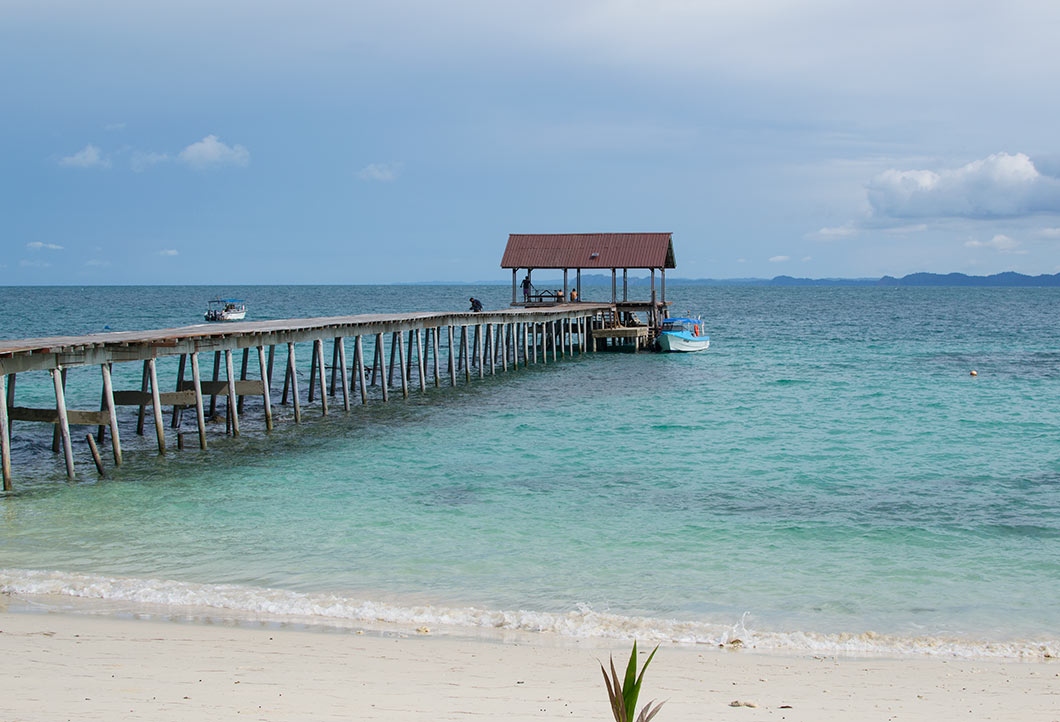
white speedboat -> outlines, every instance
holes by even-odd
[[[705,332],[702,320],[689,318],[668,318],[663,321],[657,341],[660,349],[667,352],[692,352],[705,350],[709,348],[710,338]]]
[[[245,301],[238,299],[224,299],[218,298],[208,302],[208,308],[204,315],[205,321],[234,321],[243,320],[246,315],[246,306]]]

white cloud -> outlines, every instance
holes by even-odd
[[[401,163],[374,163],[366,166],[358,172],[358,177],[363,180],[385,182],[391,182],[397,179],[401,168]]]
[[[142,172],[157,164],[167,162],[171,160],[171,156],[166,153],[147,152],[137,151],[132,154],[130,161],[130,166],[134,172]]]
[[[851,221],[841,226],[835,227],[821,227],[818,231],[807,234],[807,238],[815,240],[832,240],[854,236],[858,233],[858,230]]]
[[[86,261],[84,265],[91,267],[108,267],[112,264],[109,260],[95,259],[91,259]]]
[[[92,167],[109,168],[111,164],[110,159],[102,153],[101,149],[91,144],[87,144],[83,149],[72,155],[61,158],[58,164],[68,167],[90,168]]]
[[[746,258],[739,258],[735,260],[738,263],[745,263],[747,262]]]
[[[113,132],[123,130],[127,127],[125,122],[116,122],[104,125],[104,130]]]
[[[867,185],[868,199],[876,216],[886,218],[969,218],[974,219],[1023,216],[1041,212],[1060,213],[1060,179],[1041,174],[1026,154],[998,153],[957,168],[939,171],[890,169],[876,176]]]
[[[175,249],[163,249],[158,251],[158,255],[169,257],[176,256],[180,253]]]
[[[46,243],[39,241],[34,241],[26,244],[26,248],[33,250],[40,250],[44,249],[49,250],[63,250],[64,246],[52,243]]]
[[[211,134],[185,148],[178,154],[177,159],[181,162],[196,170],[203,170],[214,167],[227,166],[235,166],[244,167],[248,165],[250,160],[250,152],[241,145],[228,146],[215,135]]]
[[[790,260],[790,256],[784,255],[776,255],[768,259],[770,263],[775,263],[786,262]]]
[[[34,268],[46,268],[51,266],[51,263],[43,261],[27,260],[21,260],[19,264],[21,267]]]
[[[1052,227],[1050,228],[1042,228],[1037,231],[1036,235],[1047,238],[1060,238],[1060,228]]]
[[[1013,254],[1027,254],[1029,251],[1019,249],[1020,243],[1019,241],[1003,234],[997,234],[989,241],[969,240],[964,245],[970,248],[992,248],[1000,253]]]
[[[803,262],[807,262],[812,260],[812,256],[805,256],[800,260]]]

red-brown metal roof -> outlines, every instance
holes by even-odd
[[[511,234],[501,262],[501,268],[573,268],[596,269],[625,268],[676,268],[671,233],[589,233],[585,234]]]

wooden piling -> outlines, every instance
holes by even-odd
[[[407,348],[406,352],[407,356],[405,368],[405,377],[407,381],[407,385],[411,387],[412,379],[412,371],[413,367],[412,363],[413,359],[413,353],[414,331],[410,329],[407,335]]]
[[[495,336],[496,336],[493,324],[487,324],[486,338],[487,338],[489,349],[488,355],[490,360],[490,375],[496,375],[496,355],[495,351],[496,343]]]
[[[366,385],[366,375],[363,360],[364,356],[363,351],[362,337],[359,335],[355,337],[355,365],[357,370],[361,397],[362,405],[366,405],[368,401]]]
[[[434,327],[431,334],[432,342],[433,360],[434,378],[435,386],[440,388],[440,379],[439,348],[439,341],[438,336],[440,331],[440,327]]]
[[[300,401],[298,392],[295,351],[295,344],[292,342],[288,342],[288,367],[287,374],[291,381],[291,386],[294,416],[295,423],[301,423],[301,418]]]
[[[51,370],[56,400],[56,408],[59,421],[59,428],[68,478],[74,479],[76,475],[74,465],[71,439],[66,406],[64,388],[61,369],[56,368]]]
[[[225,361],[228,392],[228,404],[227,406],[231,423],[232,435],[237,438],[240,434],[237,404],[235,377],[231,350],[225,350]]]
[[[415,332],[418,377],[419,381],[419,389],[422,393],[426,389],[425,374],[424,344],[421,329],[417,328]]]
[[[452,387],[456,385],[456,361],[454,357],[454,327],[450,325],[447,326],[448,348],[448,368]]]
[[[307,401],[308,403],[312,403],[315,397],[314,394],[316,374],[317,372],[317,347],[320,342],[319,339],[313,341],[313,347],[311,353],[311,360]],[[321,382],[321,392],[324,393],[324,386]]]
[[[243,349],[240,376],[240,380],[243,381],[247,380],[248,368],[248,363],[250,348],[248,347]],[[237,407],[238,413],[242,414],[244,409],[244,395],[237,395],[238,400]]]
[[[8,396],[9,382],[8,375],[0,375],[0,478],[2,478],[3,489],[5,492],[12,491],[12,476],[10,446],[10,431],[8,413]]]
[[[288,362],[285,367],[284,376],[284,381],[281,398],[281,405],[286,405],[288,397],[291,378],[291,370],[292,368],[290,360],[290,348],[293,344],[288,344],[289,348],[289,353]]]
[[[341,344],[341,337],[335,337],[333,341],[333,355],[329,389],[329,395],[334,396],[336,391],[336,383],[337,367],[339,355],[339,351]],[[343,372],[344,374],[345,364],[343,364]]]
[[[317,361],[319,379],[320,383],[321,411],[323,416],[328,415],[327,396],[325,385],[325,372],[323,352],[323,340],[317,339],[314,344],[315,357]],[[312,390],[312,377],[309,384]]]
[[[339,374],[341,378],[341,383],[344,412],[350,412],[350,389],[349,380],[346,372],[347,366],[344,339],[340,338],[336,338],[336,346],[338,350],[338,358]],[[333,366],[333,380],[335,374]]]
[[[376,339],[375,343],[376,349],[376,353],[375,366],[380,369],[382,396],[384,402],[388,402],[388,390],[389,382],[383,365],[385,360],[385,351],[383,339],[383,335],[381,332],[376,334]],[[373,370],[373,379],[375,374]]]
[[[395,362],[395,354],[397,353],[401,337],[400,332],[393,332],[391,338],[391,343],[389,363],[385,383],[393,386],[395,382],[394,380]]]
[[[198,431],[200,447],[203,451],[207,449],[204,407],[201,386],[201,381],[198,357],[198,352],[191,353],[191,363],[193,383],[193,387],[195,398],[197,427]]]
[[[468,329],[467,325],[461,325],[461,359],[463,363],[463,367],[465,374],[465,382],[469,383],[471,379],[470,359],[469,338]]]
[[[186,354],[181,354],[179,360],[175,391],[181,391],[184,377],[186,361]],[[172,409],[172,417],[171,426],[175,429],[179,428],[181,421],[183,406],[175,404]]]
[[[275,348],[275,344],[270,344],[268,352],[267,369],[267,379],[270,390],[272,386]]]
[[[476,324],[475,331],[475,361],[478,367],[478,374],[480,379],[484,378],[484,365],[483,361],[484,343],[484,329],[482,324]]]
[[[166,451],[164,432],[164,426],[157,373],[156,360],[152,357],[148,362],[152,401],[152,408],[158,446],[159,454],[164,455]]]
[[[115,466],[120,466],[123,461],[119,432],[116,408],[114,400],[110,363],[103,363],[101,367],[103,395],[108,415],[112,444],[112,448]]]
[[[53,436],[52,449],[53,453],[59,453],[61,446],[61,436],[59,427],[55,426],[53,429]],[[63,367],[61,374],[61,379],[63,388],[65,392],[67,377],[67,369]]]
[[[90,433],[85,436],[88,445],[99,476],[102,477],[106,477],[105,469],[93,435]]]
[[[221,362],[221,351],[216,351],[214,355],[214,362],[212,378],[213,383],[216,384],[219,380],[219,374]],[[211,394],[210,401],[209,415],[212,419],[216,414],[216,404],[217,394]],[[142,431],[138,432],[142,434]]]
[[[500,343],[499,343],[501,355],[502,370],[507,373],[508,367],[508,333],[509,323],[502,323],[500,326]]]
[[[257,349],[261,379],[262,379],[264,411],[267,431],[273,430],[273,422],[271,404],[270,390],[267,365],[264,348],[263,346],[258,346]]]
[[[408,370],[404,353],[403,344],[403,335],[399,332],[393,336],[397,343],[397,356],[399,364],[400,384],[403,398],[408,398],[408,381],[407,374]]]
[[[7,382],[6,401],[8,410],[15,407],[15,387],[17,376],[17,374],[14,373],[7,375]],[[8,427],[8,432],[10,435],[12,420],[9,414],[7,425]]]

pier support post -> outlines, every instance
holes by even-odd
[[[15,387],[17,376],[17,374],[13,373],[7,376],[8,384],[6,394],[7,409],[13,409],[15,405]],[[9,415],[7,424],[8,428],[8,432],[10,435],[12,420]]]
[[[179,360],[175,391],[180,392],[184,377],[187,354],[181,354]],[[172,411],[172,417],[171,426],[175,429],[179,428],[181,421],[183,406],[178,405],[174,405]]]
[[[381,334],[376,334],[373,346],[373,365],[371,371],[371,385],[375,387],[377,380],[377,376],[381,371],[382,357],[380,353]]]
[[[382,332],[376,334],[375,344],[376,348],[375,367],[380,369],[382,396],[384,402],[388,402],[388,380],[386,371],[383,365],[385,361],[385,352]],[[373,380],[376,375],[373,369]]]
[[[106,477],[105,469],[94,438],[92,434],[86,434],[85,438],[90,450],[91,455],[98,474],[101,477]]]
[[[424,341],[421,329],[417,328],[415,332],[417,363],[417,367],[419,382],[419,389],[421,392],[425,391],[426,386],[425,377]]]
[[[397,356],[399,364],[400,384],[403,398],[408,398],[408,383],[407,374],[408,370],[404,353],[403,344],[403,336],[399,331],[395,335],[397,351]]]
[[[496,371],[496,350],[495,332],[493,324],[486,324],[486,337],[488,349],[488,355],[490,363],[490,371],[491,375],[495,375]]]
[[[294,418],[296,424],[301,422],[300,400],[298,390],[296,362],[295,345],[293,342],[288,342],[288,361],[287,374],[290,379],[293,404]]]
[[[450,325],[447,326],[448,342],[448,368],[452,387],[456,385],[456,366],[454,354],[454,327]]]
[[[502,370],[507,373],[508,361],[508,328],[509,324],[503,322],[498,329],[500,340],[499,344],[501,355]]]
[[[287,403],[290,382],[292,373],[291,374],[290,353],[290,347],[289,350],[289,355],[288,362],[285,368],[284,377],[284,382],[281,397],[281,405],[286,405]],[[288,344],[289,348],[292,344]]]
[[[336,347],[338,350],[338,361],[339,371],[341,378],[341,383],[344,412],[350,412],[350,390],[349,379],[346,372],[347,366],[344,339],[340,337],[336,339]],[[334,367],[332,379],[334,379]]]
[[[241,382],[247,380],[248,368],[248,364],[250,348],[248,347],[243,349],[240,377]],[[238,402],[237,407],[238,413],[242,414],[244,409],[244,399],[243,395],[238,395]]]
[[[268,385],[271,391],[273,377],[273,373],[275,349],[275,344],[269,344],[267,367],[267,375]]]
[[[387,374],[384,380],[384,385],[394,386],[395,356],[399,348],[401,335],[400,332],[392,332],[391,345],[389,362]]]
[[[240,436],[235,381],[235,377],[231,350],[225,350],[225,359],[228,393],[228,409],[231,422],[232,433],[234,437]]]
[[[273,427],[273,422],[271,406],[270,388],[269,383],[267,365],[264,348],[263,346],[258,346],[257,350],[259,366],[263,389],[263,397],[264,411],[267,431],[271,431]]]
[[[219,380],[219,376],[222,351],[214,351],[212,382],[217,383]],[[208,414],[211,419],[216,415],[216,406],[217,394],[211,394],[209,410]],[[138,433],[142,433],[142,431],[138,431]]]
[[[339,355],[339,349],[342,344],[342,340],[339,336],[333,339],[333,355],[329,389],[329,394],[334,397],[336,390],[336,382],[337,366]],[[343,369],[345,369],[345,365],[343,365]]]
[[[529,348],[528,347],[529,340],[527,332],[527,324],[523,323],[523,331],[522,335],[523,339],[523,351],[524,367],[528,366],[527,361]]]
[[[75,479],[75,473],[71,440],[65,398],[62,369],[56,368],[51,370],[55,392],[57,414],[59,421],[59,432],[64,453],[68,478]]]
[[[368,401],[366,385],[366,377],[363,360],[364,359],[362,337],[359,335],[355,337],[355,356],[354,363],[357,369],[362,405],[366,405]]]
[[[478,374],[480,379],[484,378],[484,342],[485,344],[484,328],[482,324],[476,324],[475,331],[475,351],[476,361],[478,368]]]
[[[314,393],[317,368],[317,345],[321,342],[318,340],[314,340],[311,355],[311,363],[307,401],[310,403],[314,401]],[[321,392],[324,393],[324,386],[322,381],[321,386]]]
[[[58,453],[62,445],[61,440],[61,435],[59,426],[53,426],[53,436],[52,449],[53,453]],[[61,375],[62,386],[65,391],[68,370],[63,367]]]
[[[192,378],[196,404],[196,419],[198,431],[200,447],[203,451],[207,449],[204,407],[201,385],[201,380],[198,356],[198,352],[192,352],[191,357]]]
[[[471,378],[470,359],[469,338],[468,327],[465,325],[461,325],[461,358],[463,363],[465,375],[465,382],[470,383]]]
[[[414,336],[414,332],[410,329],[407,335],[407,342],[408,346],[406,351],[407,355],[405,370],[405,375],[408,385],[411,386],[411,377],[412,371]]]
[[[434,327],[432,330],[431,339],[433,355],[433,360],[434,382],[436,387],[440,387],[440,378],[439,347],[439,343],[438,336],[440,331],[440,327]]]
[[[164,455],[166,451],[164,431],[164,427],[157,373],[156,360],[153,358],[148,360],[148,365],[151,389],[152,399],[153,416],[155,425],[157,442],[160,455]]]
[[[113,387],[110,364],[105,362],[101,367],[103,394],[105,404],[108,415],[111,436],[114,461],[115,466],[120,466],[123,461],[119,433],[116,406],[114,402]]]
[[[0,473],[2,477],[3,491],[12,491],[12,477],[10,447],[10,436],[7,395],[9,384],[8,375],[0,375]]]
[[[323,416],[328,415],[327,398],[327,390],[325,386],[325,372],[323,352],[323,340],[317,339],[314,343],[314,356],[316,360],[318,368],[318,375],[320,383],[321,411]],[[311,377],[310,384],[310,390],[313,386],[313,382]]]

